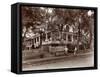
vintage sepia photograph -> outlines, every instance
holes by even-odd
[[[95,41],[94,36],[94,14],[95,14],[94,10],[90,9],[81,9],[69,8],[47,7],[29,6],[21,6],[21,19],[22,31],[21,35],[22,37],[21,41],[22,49],[22,71],[38,70],[53,69],[71,68],[90,67],[94,67],[94,39]]]

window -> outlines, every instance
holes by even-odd
[[[72,35],[68,35],[68,41],[70,41],[71,43],[72,39]]]

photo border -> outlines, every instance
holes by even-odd
[[[98,30],[97,26],[97,22],[98,24],[97,19],[97,9],[98,11],[97,7],[91,7],[77,6],[58,5],[46,4],[42,4],[28,3],[16,3],[17,5],[17,34],[18,32],[17,37],[18,43],[17,41],[18,49],[17,60],[18,68],[17,66],[18,70],[17,73],[19,74],[34,73],[41,73],[45,72],[43,73],[48,72],[58,72],[63,71],[61,72],[66,71],[75,71],[84,70],[88,70],[97,69],[98,68],[97,55],[98,54],[97,51],[97,28]],[[40,70],[36,70],[32,69],[34,70],[29,70],[23,71],[22,68],[22,46],[21,48],[22,44],[22,24],[21,20],[22,22],[21,13],[21,7],[24,6],[33,7],[31,6],[36,7],[43,7],[58,8],[62,8],[75,9],[79,9],[90,10],[94,10],[95,15],[94,18],[94,66],[92,67],[82,67],[68,68],[49,69]]]

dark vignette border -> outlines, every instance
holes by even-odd
[[[97,7],[89,7],[77,6],[73,6],[59,5],[44,4],[40,4],[26,3],[15,3],[18,4],[18,9],[17,7],[18,13],[18,20],[19,18],[18,22],[19,20],[18,25],[18,32],[19,30],[18,34],[20,35],[17,36],[19,41],[18,40],[19,44],[18,42],[19,46],[18,44],[19,50],[19,54],[17,55],[19,55],[18,59],[18,63],[19,67],[16,68],[19,68],[18,74],[22,74],[33,73],[38,73],[53,72],[68,71],[73,71],[86,70],[97,69],[98,67],[98,65],[97,62],[98,64],[97,59],[97,50],[98,52],[97,47],[98,49],[97,44],[97,22],[98,24],[97,19],[97,14],[98,10]],[[31,70],[27,71],[29,70],[25,71],[22,71],[22,46],[21,48],[22,44],[22,39],[21,41],[22,37],[21,34],[22,36],[22,24],[21,20],[22,22],[21,13],[21,7],[24,6],[33,7],[31,6],[36,7],[45,7],[56,8],[60,8],[75,9],[79,9],[90,10],[94,10],[95,15],[94,13],[95,17],[94,15],[94,66],[92,67],[80,67],[76,68],[78,67],[74,68],[64,68],[58,69],[60,68],[56,69],[52,69],[40,70]]]

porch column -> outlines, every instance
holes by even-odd
[[[45,41],[48,41],[48,36],[46,31],[46,35],[45,33],[46,37]]]
[[[72,34],[72,43],[74,41],[73,36]]]
[[[38,37],[39,39],[39,45],[40,43],[40,36]]]
[[[66,34],[66,43],[68,43],[68,34]]]

